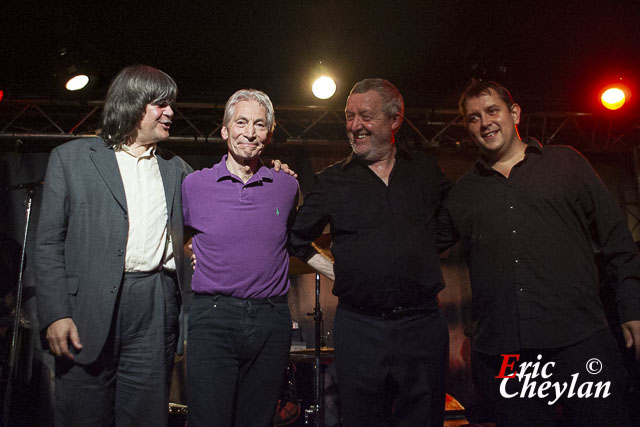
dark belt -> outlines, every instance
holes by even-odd
[[[151,276],[155,274],[162,273],[174,278],[177,278],[177,274],[175,270],[171,270],[162,268],[164,269],[140,272],[139,271],[129,272],[124,272],[123,277],[126,279],[137,279]]]
[[[193,294],[199,298],[208,298],[212,299],[216,301],[220,301],[233,303],[237,303],[248,302],[252,304],[271,304],[288,303],[288,295],[279,296],[275,296],[266,298],[242,298],[226,295],[220,294],[198,293],[197,292]]]
[[[417,306],[399,306],[391,308],[360,307],[342,302],[339,303],[339,307],[349,311],[374,317],[377,317],[388,320],[395,320],[409,316],[420,315],[428,315],[436,313],[438,310],[438,304],[436,300],[432,300]]]

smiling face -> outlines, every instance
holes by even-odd
[[[147,146],[165,140],[169,137],[169,129],[172,122],[173,112],[170,104],[161,104],[155,105],[151,104],[147,104],[144,115],[138,127],[135,139],[134,144],[140,146]]]
[[[383,159],[393,152],[394,145],[394,133],[399,127],[401,122],[399,113],[392,117],[387,116],[382,109],[382,100],[378,92],[373,90],[363,93],[354,93],[349,96],[345,110],[347,135],[354,154],[363,160],[373,162]]]
[[[496,92],[490,89],[487,93],[483,93],[478,96],[467,99],[464,105],[465,122],[468,129],[483,155],[494,160],[499,160],[506,157],[517,147],[520,140],[517,129],[520,119],[520,107],[515,103],[509,108]]]
[[[233,116],[221,129],[221,135],[224,140],[227,141],[228,153],[238,164],[246,164],[247,162],[258,158],[264,149],[265,145],[269,142],[271,135],[267,123],[265,107],[256,101],[253,100],[249,101],[241,101],[236,104]]]

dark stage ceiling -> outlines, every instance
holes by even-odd
[[[7,99],[41,98],[102,100],[110,79],[124,66],[142,62],[162,69],[178,80],[181,101],[223,103],[232,92],[245,86],[265,90],[276,105],[296,105],[323,104],[310,96],[310,81],[320,62],[338,81],[338,94],[331,103],[343,105],[345,95],[355,81],[368,77],[384,77],[394,82],[405,96],[407,107],[432,108],[454,108],[459,94],[471,77],[492,78],[507,84],[526,111],[593,111],[598,105],[593,101],[602,84],[621,77],[640,97],[640,1],[450,1],[262,1],[142,1],[18,0],[2,2],[0,86]],[[100,80],[85,92],[71,94],[59,88],[62,71],[60,49],[79,66],[87,66]]]

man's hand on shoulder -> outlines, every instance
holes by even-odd
[[[626,322],[621,325],[625,341],[626,347],[629,348],[634,348],[636,360],[640,360],[640,320],[634,320]]]
[[[73,360],[74,358],[73,354],[69,351],[69,341],[77,351],[82,350],[82,345],[80,341],[78,332],[75,324],[71,318],[63,318],[55,321],[48,326],[46,334],[46,338],[48,342],[51,353],[57,356],[61,356]]]
[[[293,171],[293,170],[289,168],[288,164],[284,163],[283,163],[279,160],[275,159],[277,160],[272,160],[271,165],[277,173],[281,171],[295,177],[296,178],[298,178],[298,174]]]

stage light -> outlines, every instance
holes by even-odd
[[[320,99],[327,99],[331,97],[335,94],[336,90],[336,84],[334,80],[330,77],[326,76],[322,76],[316,79],[312,86],[312,91],[315,96]]]
[[[58,77],[57,84],[64,87],[69,91],[78,91],[85,88],[89,85],[95,85],[95,77],[92,72],[89,62],[80,55],[78,49],[62,47],[57,50],[56,70],[54,75]]]
[[[0,103],[2,100],[4,95],[4,91],[2,90],[0,90]]]
[[[74,91],[82,89],[89,83],[89,76],[82,74],[78,74],[69,79],[65,85],[66,89],[70,91]]]
[[[610,110],[617,110],[623,107],[628,102],[632,95],[629,86],[621,82],[623,78],[620,78],[620,81],[615,83],[604,86],[600,91],[600,101],[604,107]]]
[[[622,107],[626,101],[626,97],[624,92],[622,89],[615,87],[606,90],[602,93],[601,97],[601,101],[604,107],[610,110],[616,110]]]

